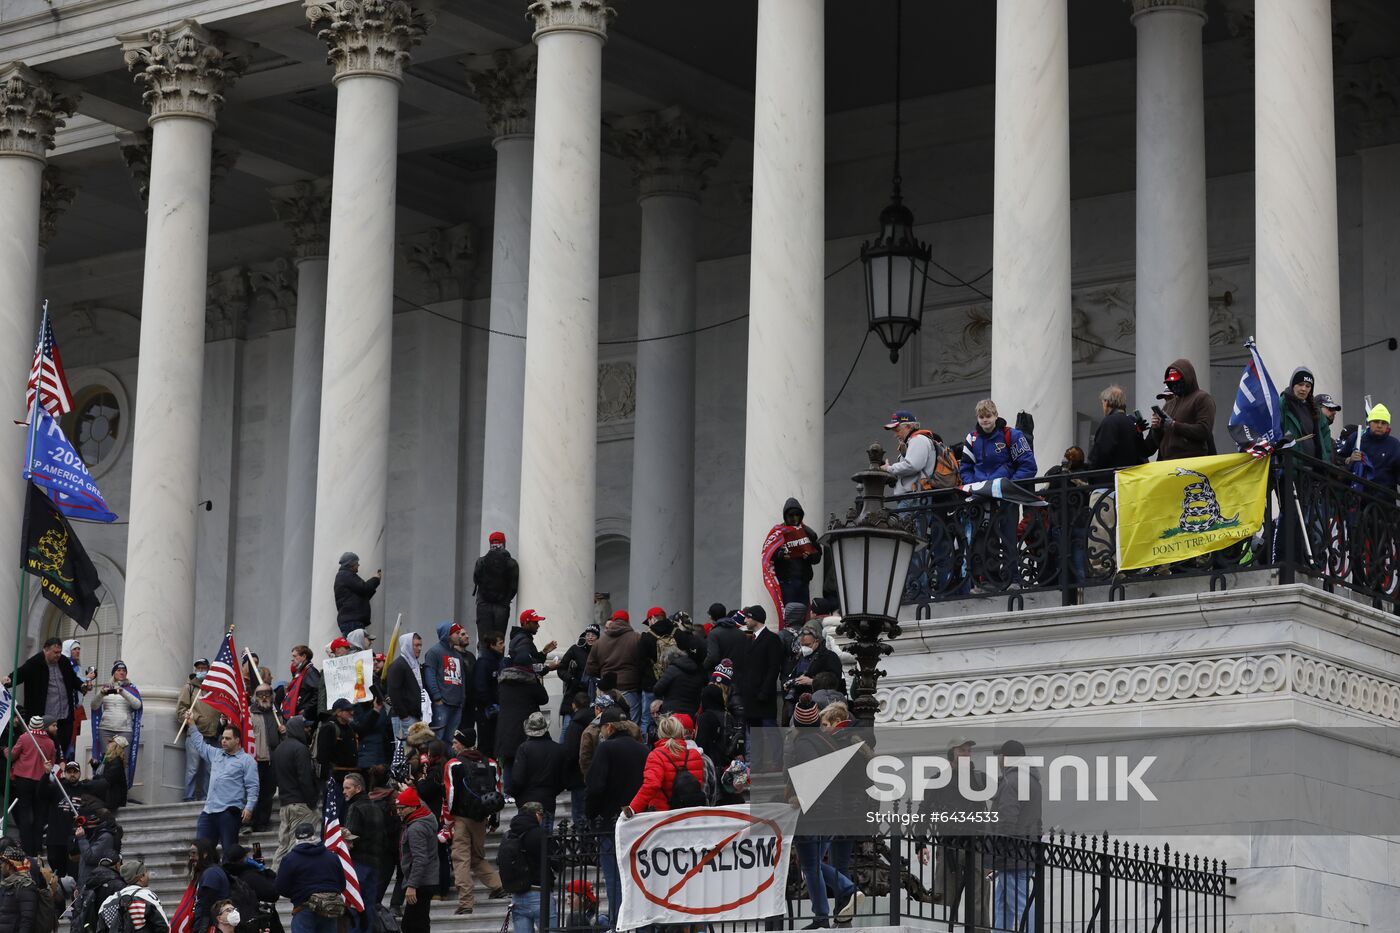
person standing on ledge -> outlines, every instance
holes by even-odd
[[[509,626],[510,605],[517,595],[519,576],[518,563],[506,548],[506,536],[501,530],[490,533],[488,551],[477,560],[473,573],[474,592],[476,596],[476,621],[479,644],[487,644],[489,633],[505,634]]]
[[[334,582],[334,597],[337,610],[337,623],[342,637],[357,629],[366,629],[370,627],[371,613],[370,602],[383,580],[383,569],[377,570],[376,574],[367,581],[359,577],[360,561],[358,554],[346,551],[339,559],[339,569]]]

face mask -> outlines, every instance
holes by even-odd
[[[197,671],[194,675],[196,682],[202,682],[205,678],[208,672]]]
[[[811,646],[805,645],[801,645],[799,651],[801,656],[806,657],[812,655],[815,649]]]
[[[234,927],[238,926],[241,921],[241,915],[237,908],[226,912],[224,916],[224,922]]]

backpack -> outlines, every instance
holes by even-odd
[[[935,439],[929,430],[919,429],[910,436],[927,436],[932,446],[933,463],[931,468],[915,482],[915,488],[920,491],[950,488],[961,485],[961,480],[958,461],[948,447]]]
[[[668,805],[671,810],[705,806],[707,802],[704,791],[700,783],[687,768],[690,750],[687,745],[684,759],[679,764],[673,778],[672,785],[668,798]]]
[[[44,878],[44,883],[36,886],[37,897],[32,922],[33,933],[54,933],[58,927],[59,915],[53,890],[56,880],[50,871],[45,867],[42,871]]]
[[[119,875],[96,885],[90,884],[84,888],[74,907],[70,922],[70,933],[96,933],[102,903],[110,896],[117,893],[126,885]]]
[[[669,649],[677,645],[674,627],[669,634],[656,637],[656,656],[653,662],[653,680],[659,680],[665,667],[663,659]]]
[[[254,930],[259,912],[259,899],[249,884],[240,877],[226,871],[230,890],[229,898],[238,910],[240,914],[239,930]]]
[[[459,759],[463,766],[458,785],[454,790],[463,796],[462,810],[467,818],[481,822],[500,812],[504,807],[504,798],[497,788],[495,770],[489,762]]]
[[[390,907],[382,905],[376,905],[375,910],[373,933],[400,933],[401,929],[399,918],[395,915]]]
[[[500,842],[497,853],[497,867],[503,889],[508,893],[517,894],[528,892],[532,885],[532,875],[527,854],[523,845],[523,837],[510,830]]]

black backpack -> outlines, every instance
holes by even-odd
[[[702,785],[688,769],[689,749],[687,745],[685,756],[677,768],[668,799],[669,808],[673,810],[708,805]]]
[[[229,898],[238,910],[240,914],[240,923],[237,929],[241,931],[251,931],[256,929],[259,912],[259,900],[257,895],[249,884],[239,876],[226,872],[228,878],[230,891]]]
[[[107,898],[125,888],[125,882],[113,872],[114,877],[96,884],[89,883],[84,888],[74,908],[70,921],[70,933],[95,933],[98,927],[100,908]]]
[[[465,759],[458,759],[462,762],[461,777],[457,790],[464,798],[462,808],[467,818],[481,822],[498,813],[504,808],[504,798],[497,788],[494,768],[486,761],[473,761]]]
[[[530,868],[528,855],[523,845],[523,837],[510,830],[503,838],[499,845],[497,855],[497,867],[501,880],[501,886],[507,893],[516,894],[528,892],[532,886],[533,878]]]

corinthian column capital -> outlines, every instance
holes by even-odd
[[[49,77],[17,61],[0,66],[0,155],[21,155],[44,161],[48,149],[53,148],[55,132],[64,125],[64,119],[75,111],[76,101],[58,90]]]
[[[419,43],[432,22],[432,17],[411,0],[304,0],[305,15],[319,36],[329,47],[328,60],[335,68],[335,80],[354,75],[373,75],[399,80],[410,59],[410,50]]]
[[[608,23],[615,17],[616,11],[601,0],[534,0],[527,9],[527,15],[533,19],[536,27],[534,38],[537,42],[541,35],[554,31],[571,31],[591,33],[606,41]]]
[[[488,124],[496,138],[533,134],[533,120],[536,74],[535,45],[528,45],[512,50],[502,50],[487,54],[473,55],[464,60],[467,86],[472,95],[481,102],[486,111]]]
[[[679,194],[698,198],[705,185],[707,172],[716,165],[729,143],[729,138],[699,119],[673,106],[663,111],[641,113],[620,118],[608,124],[606,136],[608,151],[627,160],[631,167],[642,198],[659,194]]]
[[[304,180],[270,189],[275,213],[290,233],[296,260],[327,257],[331,214],[331,182],[329,178]]]
[[[39,243],[41,248],[47,248],[56,234],[58,221],[77,197],[77,189],[72,178],[61,171],[54,165],[46,165],[43,171],[41,183]]]
[[[189,117],[216,123],[218,111],[224,100],[222,92],[233,83],[246,65],[244,59],[233,54],[229,41],[223,34],[208,30],[193,20],[185,20],[172,26],[155,28],[141,34],[122,38],[125,63],[136,79],[146,87],[142,98],[149,108],[151,124],[165,117]]]

